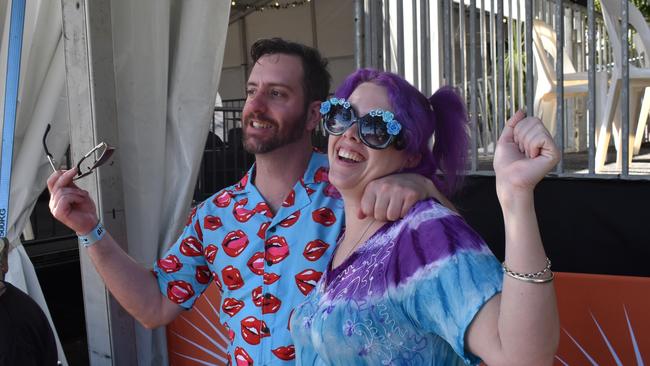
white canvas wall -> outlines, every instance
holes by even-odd
[[[317,47],[325,58],[329,60],[330,64],[329,68],[333,78],[332,85],[332,92],[348,74],[354,70],[354,13],[353,2],[348,0],[312,0],[310,4],[293,8],[277,10],[266,10],[262,12],[253,12],[244,19],[236,22],[229,26],[224,61],[219,88],[219,92],[223,99],[245,98],[244,88],[246,79],[244,63],[251,64],[244,56],[248,57],[250,45],[260,38],[279,37]],[[315,8],[315,17],[312,17],[311,5]],[[241,39],[246,39],[245,48]],[[246,33],[242,36],[242,27]]]

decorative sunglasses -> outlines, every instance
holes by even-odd
[[[109,161],[115,150],[115,148],[110,146],[104,142],[100,142],[100,143],[83,156],[76,165],[77,173],[73,180],[79,179],[89,175],[97,168],[103,165]],[[46,139],[52,125],[48,124],[44,133],[42,141],[46,156],[53,171],[57,171],[57,169],[53,157],[46,144]]]
[[[367,146],[374,149],[384,149],[395,143],[396,149],[403,149],[405,145],[404,139],[401,133],[402,126],[395,118],[392,112],[379,109],[372,110],[364,116],[358,117],[349,102],[343,98],[335,98],[335,97],[321,103],[320,113],[323,117],[323,127],[329,134],[337,136],[341,135],[356,122],[358,126],[358,137]]]

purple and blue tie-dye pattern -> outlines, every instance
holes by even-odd
[[[297,365],[436,365],[475,364],[480,361],[464,349],[464,336],[467,328],[484,303],[501,290],[502,272],[498,261],[480,238],[462,218],[430,199],[415,205],[403,220],[385,225],[337,268],[329,268],[313,292],[294,312],[291,322],[291,330],[295,343]]]

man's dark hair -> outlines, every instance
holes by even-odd
[[[327,99],[330,90],[331,76],[327,68],[327,60],[323,59],[318,50],[298,43],[289,41],[280,38],[259,39],[252,45],[250,54],[254,64],[264,55],[279,54],[293,55],[299,57],[302,63],[304,75],[303,76],[303,87],[305,98],[305,106],[314,101],[323,101]]]

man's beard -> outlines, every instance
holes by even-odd
[[[306,108],[299,117],[292,121],[285,121],[285,125],[284,132],[277,130],[275,134],[264,140],[255,138],[249,138],[246,133],[250,127],[250,117],[246,117],[243,122],[245,124],[243,129],[243,146],[246,151],[251,154],[262,154],[267,153],[300,140],[303,136],[305,132],[306,119],[307,115]],[[275,129],[279,126],[278,122],[265,116],[261,116],[255,119],[273,124]]]

